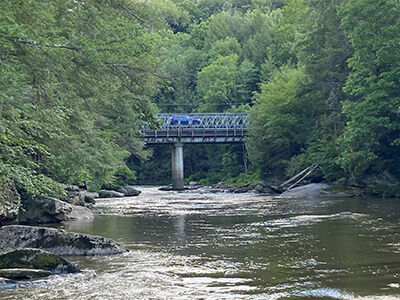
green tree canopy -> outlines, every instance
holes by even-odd
[[[0,157],[3,169],[18,182],[19,188],[37,194],[38,189],[30,186],[33,181],[40,185],[42,175],[58,182],[80,184],[87,180],[93,180],[101,184],[111,184],[119,170],[124,169],[124,159],[132,155],[144,158],[148,155],[144,150],[139,131],[142,122],[151,120],[155,110],[149,98],[155,92],[153,49],[153,43],[135,11],[136,5],[129,1],[66,2],[62,1],[7,1],[0,3],[0,146]],[[23,178],[33,178],[29,183]]]

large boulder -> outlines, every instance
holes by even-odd
[[[19,214],[19,223],[22,224],[32,224],[30,225],[38,224],[59,223],[63,221],[82,220],[90,219],[94,218],[93,213],[86,207],[74,205],[68,203],[54,198],[43,196],[37,196],[36,198],[27,200],[24,201]]]
[[[282,199],[291,198],[312,198],[333,197],[347,197],[351,195],[343,192],[336,192],[330,191],[331,186],[327,184],[321,183],[312,183],[309,184],[293,188],[280,194],[275,198],[284,198]]]
[[[126,251],[121,245],[109,239],[97,236],[75,233],[53,228],[37,227],[18,225],[9,225],[1,228],[0,231],[0,252],[5,251],[10,251],[15,249],[28,248],[35,248],[42,249],[57,255],[65,255],[69,256],[76,255],[90,256],[95,255],[109,255],[122,253]]]
[[[99,193],[99,198],[111,198],[120,197],[124,197],[124,194],[113,190],[100,190]]]
[[[43,196],[37,196],[37,197],[23,201],[23,205],[20,210],[19,217],[19,222],[22,224],[36,224],[55,223],[59,223],[62,221],[68,220],[68,216],[72,210],[72,205],[63,201],[54,198]]]
[[[84,206],[91,207],[94,203],[95,205],[95,199],[100,197],[98,193],[89,192],[85,191],[67,191],[67,196],[64,200],[69,203],[73,205]]]
[[[118,188],[118,192],[123,193],[125,197],[138,196],[141,192],[142,191],[138,190],[131,186],[126,186],[119,189]]]
[[[272,177],[268,178],[265,178],[260,180],[258,185],[257,185],[255,189],[261,193],[270,194],[276,194],[282,192],[282,190],[279,186],[282,181],[276,178]]]
[[[53,274],[70,273],[75,273],[80,271],[78,268],[66,260],[52,253],[44,251],[40,249],[34,249],[29,248],[25,249],[18,249],[4,253],[0,255],[0,277],[4,277],[12,279],[18,279],[3,275],[5,273],[1,273],[2,269],[37,269],[49,271]]]
[[[15,222],[17,218],[19,209],[21,202],[20,196],[16,189],[13,181],[4,178],[0,178],[0,226],[3,224]]]
[[[100,197],[98,193],[83,191],[81,191],[79,196],[85,203],[94,204],[95,204],[95,199]]]
[[[79,198],[80,189],[78,186],[74,185],[70,185],[65,187],[65,191],[67,192],[67,196],[64,198],[62,200],[71,204],[76,205],[84,205],[84,202]]]

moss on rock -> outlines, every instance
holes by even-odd
[[[8,225],[10,226],[5,226],[0,229],[0,251],[10,251],[15,249],[32,248],[42,249],[51,253],[58,255],[108,255],[122,253],[126,251],[121,245],[109,239],[97,236],[71,232],[54,228],[39,227],[19,225]]]
[[[72,273],[79,272],[79,269],[63,258],[48,252],[38,249],[32,249],[28,248],[26,249],[19,249],[5,253],[0,255],[0,269],[11,269],[15,268],[34,269],[41,269],[49,271],[54,274],[67,273]]]

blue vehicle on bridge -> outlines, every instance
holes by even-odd
[[[194,117],[190,117],[186,115],[174,115],[169,118],[169,125],[173,126],[177,126],[181,125],[184,126],[197,125],[201,125],[202,123],[200,119]]]

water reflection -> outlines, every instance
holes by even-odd
[[[399,203],[392,200],[346,199],[323,200],[319,199],[295,200],[280,200],[248,194],[206,194],[161,192],[154,188],[146,188],[140,197],[98,201],[98,207],[103,214],[90,221],[69,223],[63,226],[68,230],[105,236],[120,241],[132,251],[124,255],[105,257],[71,258],[85,270],[82,274],[53,277],[45,284],[0,292],[0,298],[12,299],[213,299],[400,299],[400,214]]]

